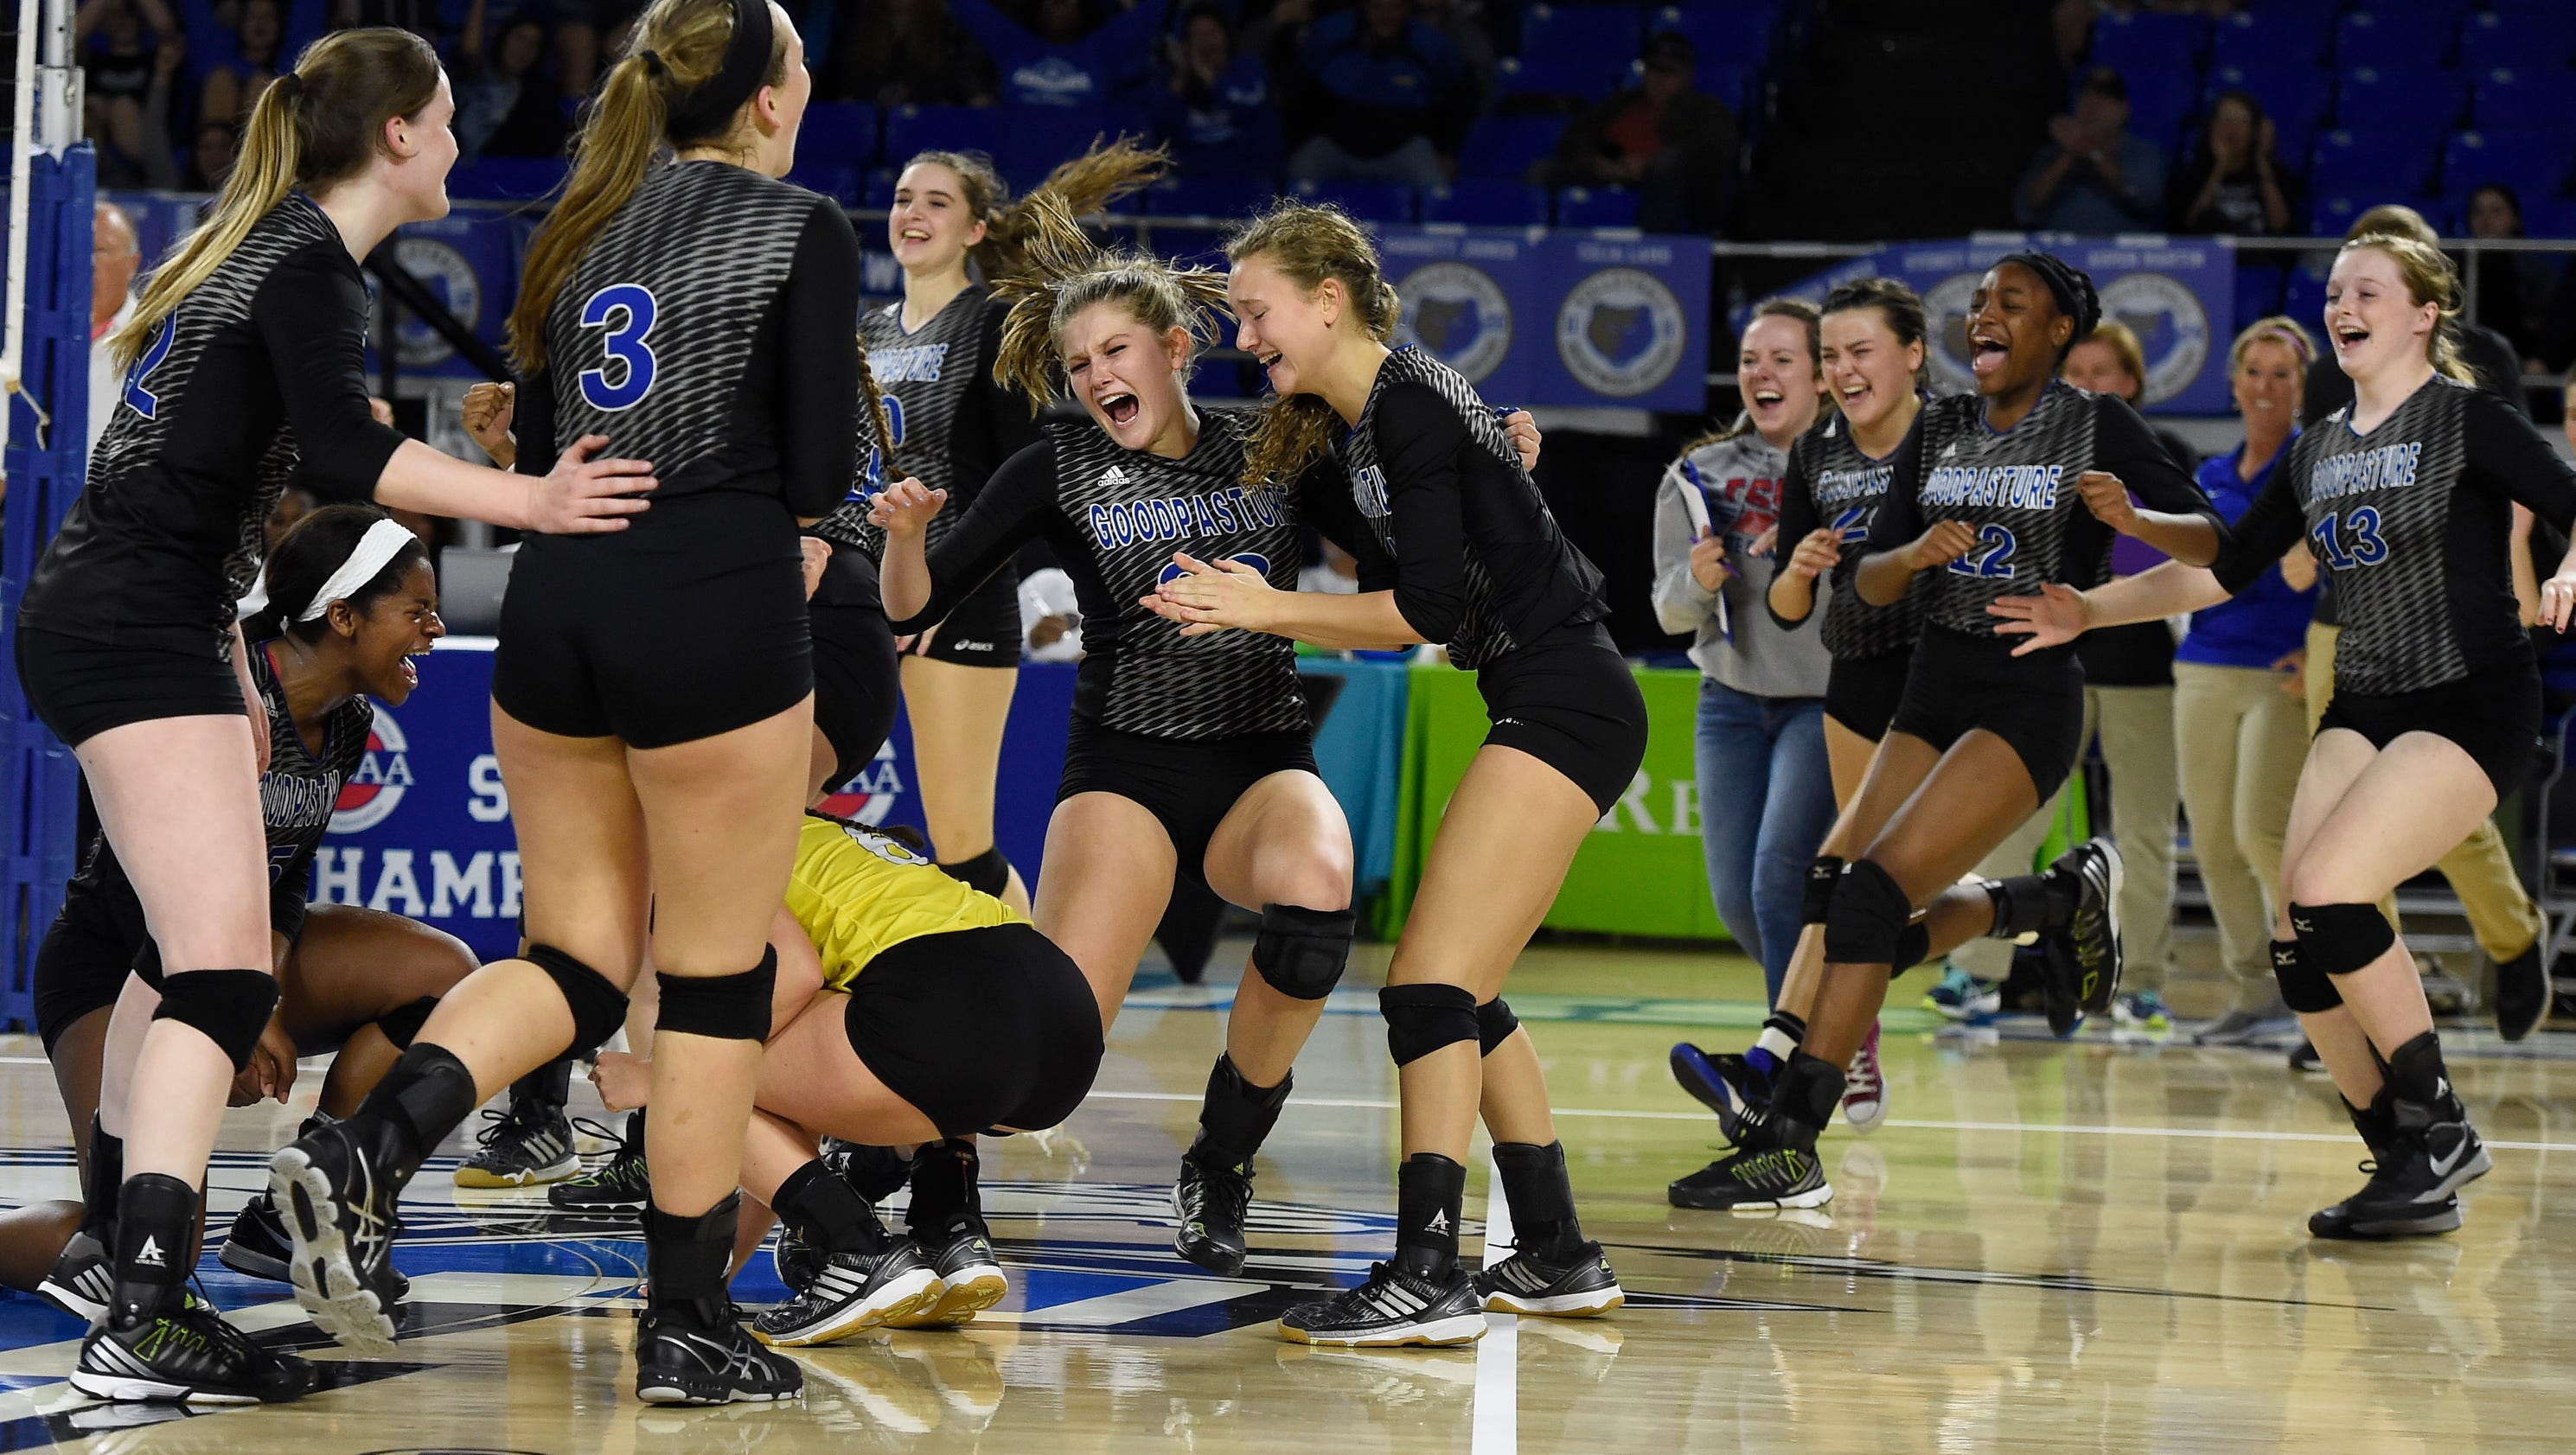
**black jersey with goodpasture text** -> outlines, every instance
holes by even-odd
[[[2436,687],[2528,658],[2529,644],[2512,591],[2508,557],[2512,502],[2519,501],[2563,533],[2576,523],[2576,474],[2528,421],[2491,393],[2436,375],[2366,434],[2354,433],[2349,405],[2296,437],[2263,494],[2248,508],[2214,570],[2229,591],[2243,589],[2303,537],[2325,572],[2343,624],[2334,662],[2337,689],[2379,696]]]
[[[893,625],[901,634],[936,622],[1032,539],[1046,539],[1075,586],[1082,616],[1084,654],[1077,682],[1075,713],[1114,731],[1196,741],[1309,728],[1296,668],[1293,642],[1263,633],[1236,630],[1184,638],[1181,626],[1140,603],[1159,583],[1178,574],[1174,554],[1251,564],[1277,589],[1293,590],[1303,554],[1297,512],[1287,491],[1241,484],[1248,416],[1238,410],[1202,409],[1200,438],[1189,454],[1178,461],[1120,447],[1089,419],[1049,421],[1042,440],[1006,461],[929,557],[934,594],[922,613]]]
[[[1429,640],[1447,643],[1453,666],[1480,668],[1562,624],[1596,621],[1607,616],[1601,573],[1563,535],[1497,418],[1466,379],[1417,346],[1393,350],[1382,366],[1357,424],[1335,449],[1352,497],[1384,559],[1361,554],[1362,590],[1391,589],[1405,621]]]
[[[1782,494],[1773,570],[1775,577],[1805,537],[1821,527],[1834,530],[1842,556],[1828,575],[1830,586],[1821,629],[1825,647],[1837,659],[1858,659],[1911,650],[1919,637],[1926,586],[1919,578],[1897,602],[1881,608],[1863,600],[1852,582],[1877,510],[1888,489],[1896,455],[1874,460],[1857,445],[1847,421],[1834,413],[1792,444]]]
[[[1987,426],[1978,395],[1948,396],[1928,402],[1896,456],[1886,495],[1876,513],[1865,549],[1872,554],[1899,549],[1942,520],[1960,520],[1976,530],[1976,543],[1961,559],[1920,574],[1925,624],[1979,637],[1996,638],[1990,604],[2001,597],[2036,594],[2045,582],[2085,589],[2108,580],[2114,532],[2084,506],[2077,480],[2093,470],[2115,474],[2151,511],[2202,514],[2225,536],[2225,527],[2193,480],[2182,472],[2133,409],[2119,398],[2053,382],[2025,417],[2000,434]]]
[[[236,601],[260,569],[269,512],[290,482],[326,501],[366,500],[403,437],[371,418],[363,366],[368,302],[359,269],[337,227],[309,198],[293,193],[255,222],[239,245],[176,305],[128,369],[89,467],[87,484],[34,571],[20,611],[27,624],[91,641],[221,655]]]
[[[519,395],[532,414],[522,435],[519,468],[540,475],[553,469],[556,448],[588,434],[608,437],[607,455],[652,462],[661,500],[725,489],[770,495],[803,519],[822,516],[847,495],[856,449],[849,413],[858,394],[856,343],[846,322],[857,314],[860,251],[846,216],[832,200],[727,162],[685,161],[657,165],[588,243],[547,313],[547,367]]]
[[[883,534],[867,523],[868,495],[888,479],[909,476],[950,494],[947,506],[930,524],[927,541],[937,547],[998,466],[1039,437],[1028,399],[993,380],[991,372],[1007,308],[977,284],[958,294],[917,329],[905,329],[901,301],[868,312],[860,319],[860,336],[894,436],[892,475],[887,472],[872,413],[862,403],[858,413],[861,465],[848,498],[818,530],[829,539],[859,546],[872,556],[882,557]]]

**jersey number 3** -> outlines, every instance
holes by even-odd
[[[2008,528],[1998,524],[1989,524],[1980,528],[1976,544],[1962,557],[1951,562],[1947,569],[1952,573],[1988,579],[2011,579],[2014,575],[2013,558],[2017,549],[2017,540]]]
[[[2340,518],[2330,515],[2317,523],[2309,533],[2326,565],[2332,571],[2379,565],[2389,557],[2389,547],[2380,533],[2381,516],[2375,507],[2363,506]]]
[[[122,389],[123,400],[146,419],[157,418],[158,395],[145,387],[145,381],[168,357],[174,344],[177,319],[175,311],[161,321],[145,351],[137,357],[128,370]]]
[[[642,402],[654,383],[658,362],[647,341],[659,308],[653,294],[641,285],[620,283],[601,288],[584,303],[579,320],[583,328],[603,328],[606,363],[579,374],[579,385],[585,400],[596,409],[612,412],[626,410]]]

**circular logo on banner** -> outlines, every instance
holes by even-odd
[[[1966,326],[1970,300],[1985,273],[1983,269],[1951,275],[1922,294],[1930,337],[1927,359],[1935,385],[1934,392],[1942,394],[1972,390],[1974,377],[1967,359]]]
[[[1426,264],[1403,278],[1396,289],[1402,301],[1398,333],[1406,339],[1420,344],[1471,382],[1483,382],[1507,357],[1513,336],[1513,315],[1508,295],[1485,271],[1468,264],[1444,261]]]
[[[1647,271],[1623,267],[1599,271],[1573,288],[1558,311],[1555,330],[1557,349],[1563,363],[1577,381],[1597,394],[1626,398],[1650,392],[1667,382],[1683,356],[1688,326],[1679,299],[1663,281]]]
[[[414,779],[406,758],[407,741],[397,722],[382,706],[378,706],[370,729],[366,751],[338,797],[327,831],[337,834],[360,833],[384,821],[397,807]]]
[[[469,260],[454,246],[437,238],[413,237],[398,240],[394,254],[400,266],[425,283],[453,315],[470,330],[479,326],[482,300],[480,280]],[[446,361],[455,353],[448,341],[418,318],[406,312],[396,333],[399,361],[406,367],[429,367]]]
[[[2197,379],[2210,353],[2210,331],[2207,310],[2189,286],[2161,273],[2139,272],[2119,277],[2100,288],[2101,316],[2124,323],[2138,336],[2147,364],[2143,401],[2151,406],[2180,394]]]

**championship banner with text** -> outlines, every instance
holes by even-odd
[[[1561,408],[1615,407],[1696,413],[1704,407],[1711,266],[1705,240],[1617,233],[1451,227],[1387,227],[1377,230],[1380,248],[1402,304],[1398,338],[1422,345],[1470,380],[1491,404]]]
[[[1840,283],[1873,276],[1897,277],[1924,297],[1931,324],[1929,364],[1936,393],[1963,392],[1973,387],[1964,341],[1968,302],[1985,270],[2008,253],[2035,248],[2051,251],[2092,277],[2106,319],[2121,321],[2138,335],[2146,361],[2145,408],[2176,414],[2224,414],[2233,409],[2225,364],[2235,311],[2235,252],[2232,240],[2222,238],[2078,239],[2042,235],[1990,234],[1959,242],[1893,246],[1810,277],[1779,294],[1817,302]],[[1743,327],[1755,299],[1735,315],[1736,328]]]

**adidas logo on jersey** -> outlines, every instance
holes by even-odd
[[[1097,484],[1103,488],[1127,484],[1128,477],[1121,467],[1113,464],[1100,476]]]
[[[136,1255],[136,1264],[157,1267],[167,1266],[165,1256],[158,1246],[156,1239],[149,1235]]]

